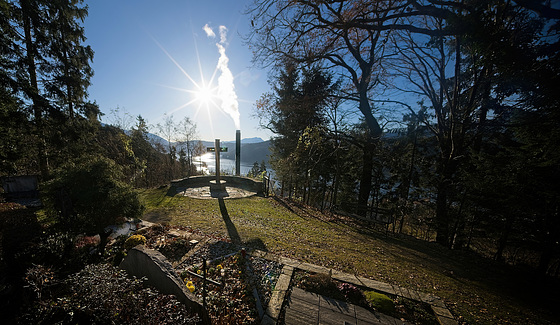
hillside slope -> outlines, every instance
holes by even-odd
[[[321,212],[294,202],[273,198],[256,197],[224,201],[222,205],[216,200],[201,200],[167,195],[166,188],[140,191],[147,208],[144,218],[149,221],[188,226],[221,237],[233,234],[239,237],[245,246],[261,249],[315,264],[436,295],[442,298],[458,320],[462,323],[505,324],[554,324],[560,321],[557,310],[560,303],[557,293],[558,285],[543,282],[531,274],[479,256],[470,252],[449,250],[439,245],[410,237],[389,234],[344,216]]]

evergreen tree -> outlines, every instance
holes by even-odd
[[[296,154],[299,142],[306,129],[326,125],[325,110],[328,97],[334,89],[329,75],[316,68],[304,69],[301,76],[298,72],[297,67],[293,62],[287,61],[283,69],[279,72],[274,94],[270,94],[261,100],[259,105],[261,122],[276,135],[271,140],[271,164],[276,173],[292,194],[290,189],[294,188],[304,194],[309,187],[306,181],[311,163],[308,156]]]
[[[83,29],[80,25],[87,14],[87,7],[80,6],[81,1],[67,1],[21,0],[21,1],[1,1],[2,17],[0,23],[2,30],[2,72],[0,78],[16,92],[21,100],[29,109],[30,132],[33,137],[27,140],[33,144],[39,171],[44,178],[49,177],[49,164],[58,164],[51,158],[74,153],[63,148],[67,143],[88,142],[80,140],[85,133],[73,138],[72,137],[81,132],[73,131],[84,126],[81,121],[74,125],[67,123],[69,118],[73,120],[77,109],[90,121],[96,120],[93,115],[100,113],[96,105],[85,101],[92,71],[89,65],[93,55],[91,48],[81,45],[85,39]]]
[[[47,93],[52,100],[58,103],[59,108],[65,111],[70,118],[74,118],[77,109],[83,113],[84,107],[84,100],[87,95],[87,88],[90,84],[90,79],[94,74],[89,64],[93,58],[93,51],[90,46],[83,46],[82,43],[86,40],[83,27],[80,25],[87,15],[87,7],[80,7],[81,0],[55,0],[50,2],[51,5],[47,8],[50,19],[48,38],[49,57],[53,58],[53,69],[51,73],[52,77],[46,83],[44,87]]]

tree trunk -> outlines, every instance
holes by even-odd
[[[436,238],[436,242],[444,246],[449,247],[449,226],[448,203],[447,205],[448,199],[447,195],[448,193],[450,180],[445,178],[439,183],[437,191],[436,206],[436,229],[437,233]]]
[[[378,140],[382,133],[381,128],[372,113],[372,111],[367,94],[367,83],[362,82],[357,86],[360,98],[359,108],[365,118],[366,123],[368,127],[367,138],[363,150],[363,159],[362,174],[360,180],[360,184],[358,198],[358,214],[364,216],[366,215],[367,209],[367,205],[372,186],[371,182],[373,166],[373,153],[375,149],[375,141]]]
[[[372,187],[373,159],[373,153],[375,149],[375,144],[372,138],[368,138],[368,139],[364,146],[363,151],[362,171],[360,180],[360,184],[358,196],[358,209],[357,213],[362,216],[366,216],[368,200]]]
[[[24,33],[26,48],[26,52],[27,68],[29,76],[29,86],[28,95],[32,100],[32,104],[34,116],[34,120],[36,128],[38,157],[39,167],[42,179],[47,180],[49,175],[48,166],[44,136],[44,128],[42,116],[43,108],[43,102],[39,94],[37,77],[37,73],[34,52],[35,54],[35,49],[31,33],[32,25],[27,1],[22,1],[22,9],[24,17]]]
[[[498,261],[503,261],[503,253],[506,247],[509,236],[511,229],[511,225],[513,221],[508,218],[507,217],[504,231],[500,237],[498,243],[498,247],[496,252],[494,256],[494,259]]]

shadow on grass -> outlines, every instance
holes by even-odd
[[[169,186],[167,191],[165,195],[171,197],[175,196],[178,192],[178,188],[174,186]]]
[[[142,217],[142,219],[153,223],[157,223],[161,224],[165,223],[169,223],[171,222],[173,218],[171,217],[167,211],[166,211],[158,209],[145,213]]]
[[[285,208],[291,212],[301,217],[301,216],[292,209],[292,207],[287,204],[284,200],[277,196],[273,196],[273,199],[277,202],[279,203]]]
[[[399,259],[410,265],[422,265],[426,268],[438,274],[449,278],[459,286],[475,286],[494,295],[501,300],[515,299],[521,304],[550,315],[557,313],[557,307],[560,303],[560,299],[557,294],[560,290],[560,283],[557,279],[547,278],[538,273],[533,269],[505,264],[483,256],[471,250],[452,250],[432,242],[428,242],[410,236],[391,233],[387,236],[376,230],[364,227],[357,231],[367,236],[388,243],[388,249]],[[433,277],[434,282],[439,282],[438,277]],[[496,301],[491,303],[497,305]]]
[[[274,200],[280,204],[285,208],[291,212],[299,217],[304,219],[308,218],[312,218],[325,223],[336,222],[336,218],[332,218],[332,216],[327,216],[327,214],[318,210],[312,208],[302,203],[297,200],[286,198],[282,198],[277,196],[273,196]]]
[[[231,220],[228,213],[225,203],[224,199],[220,197],[219,199],[218,197],[219,206],[222,217],[225,223],[227,229],[228,235],[233,243],[239,245],[242,243],[241,238],[235,226]]]
[[[259,238],[253,238],[243,243],[243,246],[247,247],[245,248],[257,249],[263,251],[268,251],[268,250],[265,243]]]

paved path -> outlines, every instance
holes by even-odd
[[[326,297],[297,288],[294,288],[288,299],[285,314],[285,325],[316,324],[335,325],[356,325],[360,324],[367,325],[392,324],[390,325],[407,324],[398,319],[379,313],[374,313],[364,308]]]

